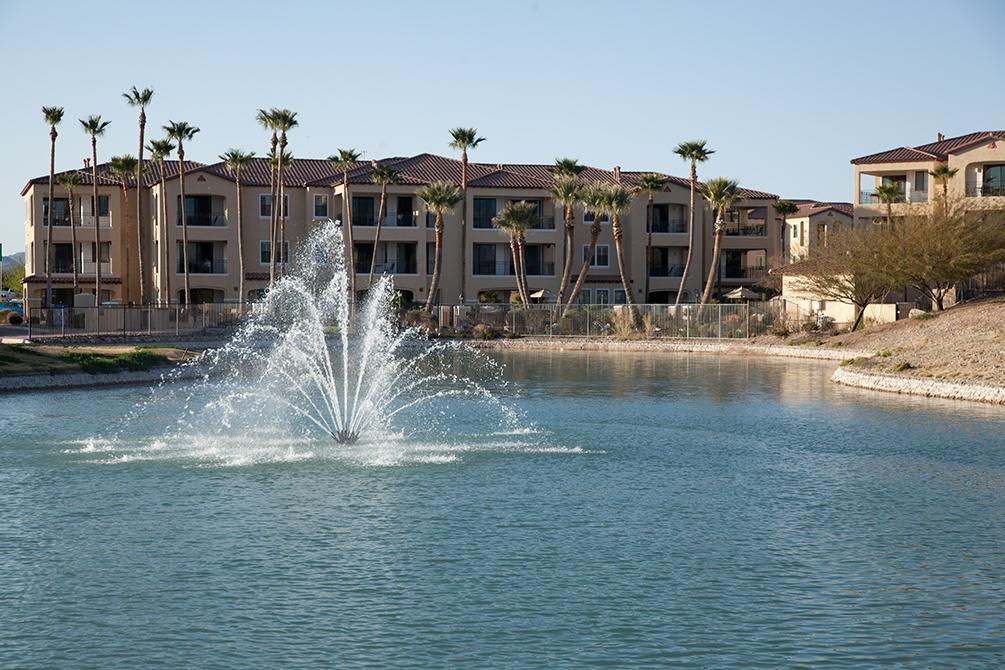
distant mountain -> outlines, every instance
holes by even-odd
[[[18,252],[8,256],[3,256],[3,264],[8,267],[16,265],[25,265],[25,252]]]

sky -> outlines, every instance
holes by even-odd
[[[745,186],[790,197],[849,201],[854,188],[850,158],[894,147],[932,142],[939,131],[949,136],[1005,127],[1003,0],[790,2],[552,1],[295,2],[135,2],[32,2],[0,0],[0,122],[6,147],[0,165],[0,238],[5,254],[23,250],[24,207],[20,192],[28,178],[47,174],[49,141],[40,107],[55,104],[67,109],[57,143],[56,170],[80,167],[90,145],[77,120],[95,113],[113,122],[99,144],[99,160],[136,150],[137,114],[121,96],[132,85],[156,91],[148,113],[148,136],[156,137],[167,120],[186,120],[202,131],[185,149],[189,159],[211,163],[230,146],[265,154],[268,138],[253,119],[258,108],[279,106],[297,111],[300,124],[289,136],[295,156],[324,158],[340,147],[356,147],[369,158],[430,152],[450,155],[448,128],[473,125],[487,140],[472,153],[472,161],[546,163],[567,155],[589,165],[686,175],[687,167],[672,151],[679,142],[704,138],[717,153],[700,168],[700,176],[729,176]]]

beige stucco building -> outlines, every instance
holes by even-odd
[[[470,163],[467,195],[466,266],[461,273],[461,205],[445,217],[443,264],[438,301],[442,304],[507,299],[516,288],[507,238],[492,226],[492,220],[510,201],[525,200],[538,204],[540,227],[527,232],[527,269],[530,292],[544,291],[543,301],[553,300],[559,286],[564,255],[563,211],[548,191],[553,178],[545,165]],[[245,295],[240,296],[235,179],[224,164],[186,163],[190,284],[193,302],[234,302],[253,298],[269,284],[269,169],[266,159],[257,159],[241,173]],[[425,301],[432,269],[434,237],[433,222],[418,194],[422,187],[434,181],[460,182],[460,161],[430,154],[384,160],[400,173],[399,183],[389,186],[380,244],[374,251],[379,189],[370,178],[372,162],[361,162],[349,173],[358,289],[364,289],[373,253],[377,254],[377,272],[393,275],[396,288],[409,300]],[[711,263],[713,217],[701,198],[695,212],[695,255],[687,282],[681,287],[681,274],[687,249],[689,187],[686,179],[668,176],[668,187],[654,197],[653,250],[649,264],[645,262],[647,197],[637,193],[629,213],[623,217],[625,257],[636,302],[671,302],[682,289],[686,300],[696,300]],[[168,162],[163,186],[157,164],[150,164],[143,187],[148,295],[152,303],[177,303],[182,297],[180,197],[177,161]],[[765,275],[770,259],[781,257],[773,194],[744,189],[745,199],[729,214],[718,275],[721,292],[758,283]],[[102,300],[140,303],[139,270],[135,242],[135,187],[126,193],[104,174],[105,166],[99,166],[100,205],[104,254]],[[343,220],[345,189],[341,175],[328,161],[297,158],[285,176],[288,254],[295,261],[300,243],[314,226],[328,219]],[[78,261],[82,292],[94,293],[93,265],[89,265],[94,228],[78,227],[78,248],[70,246],[66,191],[56,186],[54,232],[54,300],[70,305],[72,298],[69,270]],[[22,192],[26,205],[26,284],[29,300],[38,305],[44,296],[45,202],[48,176],[32,179]],[[624,302],[609,222],[602,222],[602,232],[580,300],[593,303]],[[575,217],[573,272],[579,272],[588,243],[592,218],[577,207]],[[632,187],[641,172],[587,168],[580,179]],[[89,211],[90,171],[81,171],[86,183],[76,189],[74,212]],[[166,221],[161,211],[161,202],[168,204]],[[649,272],[649,296],[643,295]]]
[[[828,237],[841,230],[851,226],[853,219],[853,207],[851,203],[839,202],[823,202],[808,200],[792,200],[798,207],[797,211],[787,217],[783,238],[784,251],[783,255],[787,262],[793,262],[807,257],[811,250],[819,246],[826,246]]]

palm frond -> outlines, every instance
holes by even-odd
[[[64,110],[62,107],[54,106],[42,106],[42,112],[47,126],[53,127],[60,123],[64,115]]]

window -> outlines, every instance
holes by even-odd
[[[101,247],[100,262],[105,263],[110,262],[111,250],[111,242],[102,242]],[[95,255],[95,243],[91,242],[89,250],[90,252],[90,256],[84,260],[87,262],[93,262]],[[85,248],[82,244],[81,249],[82,253]]]
[[[581,289],[578,298],[578,303],[582,305],[587,305],[591,304],[592,297],[591,294],[591,289]]]
[[[328,196],[321,194],[314,194],[314,218],[319,219],[328,218]]]
[[[914,177],[914,190],[918,192],[927,192],[927,185],[928,171],[916,171]]]
[[[270,218],[272,214],[272,209],[271,204],[272,200],[272,196],[267,193],[259,194],[260,204],[259,218]],[[289,195],[284,193],[283,198],[283,215],[287,217],[289,216],[288,208],[289,204]]]
[[[997,165],[988,165],[984,166],[983,175],[982,191],[981,192],[983,196],[998,196],[1005,195],[1005,165],[1001,164]]]
[[[414,227],[415,224],[412,200],[412,196],[398,196],[397,201],[395,226],[404,227]]]
[[[594,220],[594,216],[592,212],[584,211],[583,220],[584,224],[592,224]],[[605,214],[601,216],[600,221],[601,224],[606,224],[610,223],[608,215]]]
[[[609,289],[596,289],[596,299],[595,304],[605,305],[609,304],[610,298],[610,294]]]
[[[492,244],[474,243],[473,274],[480,275],[497,275],[497,244]]]
[[[270,252],[271,246],[271,242],[267,240],[260,241],[260,264],[265,265],[271,264],[271,256]],[[289,241],[286,241],[284,248],[284,257],[280,262],[289,262]]]
[[[627,303],[626,296],[624,289],[614,289],[614,304],[622,305]]]
[[[103,217],[109,215],[109,197],[106,195],[99,195],[98,200],[99,216]],[[82,197],[81,202],[82,213],[90,215],[93,211],[93,195],[86,200],[88,208],[86,212],[83,209],[85,201]]]
[[[69,225],[69,201],[65,198],[54,198],[53,215],[53,226],[64,226]],[[49,209],[47,196],[42,198],[43,204],[42,222],[45,226],[48,222]]]
[[[431,275],[433,274],[435,259],[435,243],[429,241],[426,246],[426,274]]]
[[[365,196],[354,196],[352,199],[352,224],[360,226],[375,226],[374,202],[374,198]]]
[[[497,214],[497,206],[495,198],[474,198],[473,202],[474,216],[474,228],[492,228],[492,220]]]
[[[595,246],[593,258],[591,263],[591,267],[605,268],[609,266],[609,246],[599,244]],[[589,246],[584,244],[583,253],[583,259],[585,263],[589,257]]]
[[[792,239],[797,241],[798,237],[798,232],[799,228],[797,223],[792,223],[791,225],[792,235]]]

